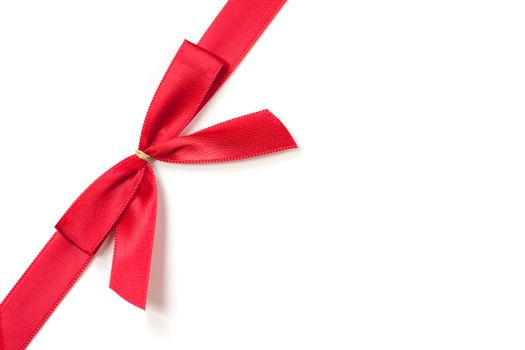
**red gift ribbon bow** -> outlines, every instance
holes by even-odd
[[[23,349],[27,346],[85,269],[111,230],[115,229],[115,244],[110,287],[126,300],[145,310],[156,216],[156,184],[154,172],[149,163],[152,159],[177,163],[204,163],[229,161],[253,157],[297,147],[292,137],[280,121],[268,109],[224,122],[186,136],[179,135],[233,71],[287,0],[229,0],[197,45],[185,41],[175,56],[157,90],[147,114],[136,154],[124,159],[101,176],[82,193],[56,225],[56,232],[0,305],[0,350]]]

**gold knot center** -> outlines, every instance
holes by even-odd
[[[135,155],[139,158],[147,162],[151,162],[152,158],[147,154],[144,152],[140,150],[136,150]]]

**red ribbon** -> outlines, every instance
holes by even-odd
[[[82,193],[56,225],[57,231],[0,305],[0,349],[7,350],[25,348],[82,273],[110,232],[115,230],[115,244],[110,287],[126,300],[141,308],[145,309],[155,227],[157,199],[155,176],[146,156],[161,161],[179,163],[204,163],[229,161],[253,157],[297,147],[295,142],[281,122],[269,111],[265,110],[227,121],[186,136],[179,135],[233,71],[282,6],[286,0],[229,0],[197,46],[186,40],[177,53],[159,86],[146,116],[139,144],[139,153],[124,159],[101,176]]]

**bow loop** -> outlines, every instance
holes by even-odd
[[[139,149],[143,150],[148,153],[149,148],[157,144],[177,137],[195,116],[204,105],[208,93],[224,67],[225,63],[207,51],[188,41],[184,41],[174,58],[163,78],[153,98],[144,123],[139,145]]]
[[[297,147],[295,141],[281,121],[268,110],[258,112],[226,121],[186,136],[173,139],[155,146],[149,151],[151,156],[158,160],[177,163],[205,163],[229,161],[249,158]]]
[[[147,163],[134,155],[125,159],[110,169],[89,186],[76,200],[56,225],[56,229],[83,251],[93,255],[130,202],[142,181]]]

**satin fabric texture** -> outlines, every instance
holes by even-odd
[[[229,120],[194,133],[181,136],[184,130],[230,75],[284,4],[285,0],[229,0],[197,45],[185,40],[176,54],[154,96],[146,116],[138,145],[139,155],[131,155],[118,163],[93,182],[77,199],[58,222],[55,233],[8,295],[0,305],[0,350],[22,349],[27,346],[82,273],[110,232],[115,231],[115,244],[110,283],[110,288],[133,305],[145,309],[146,305],[157,208],[157,189],[154,171],[144,154],[158,161],[188,164],[199,164],[231,161],[260,156],[297,147],[296,143],[284,125],[267,109]]]

